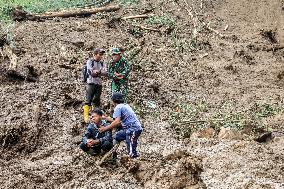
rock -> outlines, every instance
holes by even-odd
[[[277,140],[277,138],[281,138],[282,137],[283,139],[284,135],[284,132],[282,131],[273,131],[275,132],[270,132],[262,134],[262,135],[255,139],[255,141],[259,142],[260,143],[265,143],[271,141],[275,139]]]
[[[233,140],[241,140],[242,138],[241,134],[236,130],[234,130],[228,127],[228,128],[221,127],[221,129],[218,135],[219,140],[220,139]]]
[[[190,137],[191,139],[202,138],[213,138],[215,135],[215,130],[212,128],[206,128],[202,129],[192,133]]]
[[[182,150],[180,149],[178,150],[177,150],[170,154],[166,156],[167,161],[168,160],[172,160],[181,159],[183,157],[189,156],[189,154],[186,150]]]

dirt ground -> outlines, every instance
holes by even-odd
[[[279,189],[284,188],[284,136],[278,136],[266,143],[259,143],[246,138],[241,140],[223,139],[216,137],[183,139],[173,131],[166,120],[167,112],[182,103],[196,104],[204,100],[212,105],[208,113],[216,111],[227,101],[235,103],[231,111],[241,111],[249,109],[257,103],[276,103],[283,104],[284,90],[284,49],[275,49],[284,45],[284,0],[223,1],[219,0],[179,1],[142,1],[137,5],[122,7],[118,12],[98,14],[83,18],[69,18],[48,20],[41,22],[26,21],[15,24],[13,47],[14,57],[6,45],[1,43],[0,64],[0,86],[1,90],[0,107],[0,188],[191,188],[272,188]],[[108,49],[115,46],[123,47],[132,65],[129,102],[139,110],[148,108],[148,102],[155,102],[157,106],[154,111],[155,118],[149,114],[140,115],[144,128],[139,147],[141,157],[134,161],[124,156],[125,148],[120,148],[120,161],[118,166],[109,166],[100,167],[96,165],[96,159],[81,152],[78,146],[78,142],[84,131],[81,108],[85,96],[84,85],[81,80],[81,68],[93,49],[98,46]],[[114,19],[120,16],[142,14],[147,12],[162,16],[169,15],[175,19],[175,29],[161,24],[162,33],[136,29],[127,22]],[[272,129],[283,130],[284,118],[283,113],[266,120]],[[103,101],[108,102],[110,90],[110,82],[105,78]],[[194,27],[198,27],[197,38],[198,43],[193,51],[191,48]],[[215,31],[201,27],[202,22],[211,24]],[[146,24],[138,19],[137,24]],[[12,68],[17,72],[7,71]]]

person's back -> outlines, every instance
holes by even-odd
[[[121,118],[122,128],[130,131],[135,131],[142,130],[141,124],[135,113],[131,107],[127,104],[119,104],[115,107],[113,115],[114,118],[119,117]]]
[[[126,141],[127,148],[128,154],[129,154],[131,158],[135,158],[139,156],[137,153],[137,149],[138,139],[140,136],[143,130],[141,124],[132,108],[127,104],[125,104],[123,94],[119,93],[114,93],[112,96],[112,101],[115,108],[114,107],[113,119],[114,119],[109,126],[105,127],[99,128],[100,132],[105,132],[110,130],[120,125],[121,122],[123,129],[116,132],[115,135],[114,140],[114,144],[118,143],[122,141]],[[117,153],[115,150],[113,153],[113,157],[116,157]]]

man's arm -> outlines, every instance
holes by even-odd
[[[87,64],[87,70],[88,74],[92,76],[93,77],[95,77],[97,75],[94,71],[92,65],[92,61],[93,60],[89,59],[86,64]]]
[[[104,132],[110,130],[111,130],[119,125],[121,121],[121,118],[120,117],[116,117],[118,118],[114,118],[116,119],[109,125],[108,126],[99,128],[100,133],[101,132]]]
[[[102,118],[108,122],[112,123],[114,120],[113,118],[104,116]]]
[[[123,70],[120,74],[125,78],[127,76],[128,76],[130,69],[130,67],[128,61],[125,59],[121,60],[123,61]]]
[[[84,134],[82,141],[84,144],[87,144],[88,139],[92,138],[91,137],[91,128],[88,126],[85,132],[85,136]]]
[[[110,79],[114,79],[115,77],[114,70],[114,66],[112,62],[111,61],[109,65],[108,74]]]
[[[104,64],[103,62],[102,67],[100,71],[101,76],[108,76],[108,72],[107,67],[105,63]]]

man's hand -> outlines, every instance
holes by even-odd
[[[120,80],[124,78],[122,74],[121,76],[117,76],[117,80],[118,79]]]
[[[99,70],[94,70],[93,72],[97,75],[98,75],[102,72]]]
[[[102,133],[108,130],[104,127],[100,127],[99,130],[100,133]]]
[[[87,147],[91,148],[93,145],[93,141],[95,140],[91,139],[88,139],[87,142]]]
[[[93,145],[99,144],[101,142],[99,141],[101,140],[97,139],[93,141]]]
[[[92,147],[95,145],[100,143],[99,139],[96,140],[92,139],[88,139],[87,142],[87,146],[91,148]]]

